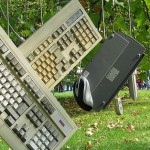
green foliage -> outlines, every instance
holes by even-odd
[[[13,27],[16,32],[20,35],[26,39],[38,29],[42,26],[40,4],[40,0],[35,1],[31,0],[25,1],[27,0],[10,0],[9,3],[9,7],[10,23]],[[145,54],[146,59],[141,63],[140,68],[146,72],[149,68],[150,64],[150,42],[149,44],[150,38],[150,4],[149,0],[130,0],[131,6],[131,10],[132,32],[132,36],[138,40],[139,42],[143,44],[146,49]],[[110,22],[110,18],[114,19],[113,20],[114,26],[114,30],[117,32],[122,31],[129,35],[129,10],[127,2],[122,0],[116,1],[114,8],[111,0],[106,0],[104,5],[105,13],[106,35],[109,36],[112,32],[112,25]],[[96,27],[99,29],[101,35],[103,36],[103,29],[102,14],[101,1],[97,0],[79,0],[91,18]],[[42,0],[43,4],[42,5],[43,22],[45,23],[49,19],[66,4],[71,0]],[[81,62],[84,67],[91,59],[94,55],[98,49],[98,46]],[[0,25],[7,31],[7,22],[3,15],[3,14],[0,8]],[[20,41],[13,32],[14,31],[10,30],[10,38],[14,41],[16,45],[20,45]],[[1,0],[0,5],[3,10],[6,16],[6,1]]]

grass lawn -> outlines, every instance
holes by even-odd
[[[78,129],[77,131],[70,139],[60,150],[89,150],[87,149],[94,150],[150,150],[150,90],[142,90],[138,93],[139,95],[136,101],[129,99],[128,91],[122,91],[118,94],[123,100],[124,110],[124,114],[120,116],[116,115],[114,110],[113,101],[108,108],[102,111],[98,112],[86,112],[80,109],[77,105],[75,101],[71,92],[57,93],[53,93],[58,99],[62,105],[66,110],[77,125]],[[0,138],[0,150],[8,150],[7,144]]]

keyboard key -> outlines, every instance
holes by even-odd
[[[12,105],[15,101],[13,98],[10,98],[9,103]]]
[[[4,112],[5,108],[0,104],[0,115]]]
[[[11,94],[15,92],[13,91],[15,91],[13,87],[10,87],[8,90],[8,92]]]
[[[34,125],[36,128],[41,127],[39,126],[43,123],[39,120],[38,119],[35,123],[34,121]]]
[[[37,98],[41,98],[43,95],[44,94],[40,91],[42,90],[38,90],[35,94]]]
[[[17,83],[18,82],[14,79],[11,83],[13,87],[16,87]]]
[[[16,120],[20,117],[19,116],[14,109],[10,106],[8,106],[5,111],[6,111],[7,114],[11,116]]]
[[[26,73],[25,69],[23,68],[21,68],[18,72],[21,77],[25,75]]]
[[[29,120],[35,125],[38,119],[35,115]]]
[[[21,138],[21,139],[24,143],[27,139],[27,137],[26,132]]]
[[[0,95],[0,101],[1,103],[4,99],[4,96]]]
[[[41,122],[44,122],[46,119],[44,115],[43,115],[39,118]]]
[[[16,71],[18,71],[22,69],[22,65],[21,67],[20,63],[18,63],[14,66]]]
[[[30,107],[33,103],[31,99],[30,99],[28,95],[25,94],[23,97],[24,102]]]
[[[13,130],[17,135],[21,129],[21,127],[17,124],[13,127]]]
[[[31,77],[29,75],[25,77],[24,81],[28,84],[31,82]]]
[[[1,73],[6,77],[9,75],[9,71],[6,69]]]
[[[13,58],[10,62],[12,66],[15,66],[18,62],[16,58]]]
[[[25,124],[20,128],[23,129],[26,133],[29,129],[30,128],[26,125],[28,124]]]
[[[30,63],[33,59],[34,61],[35,56],[33,54],[28,54],[30,55],[26,58],[29,60]]]
[[[18,105],[19,104],[23,101],[21,97],[18,97],[17,100]]]
[[[14,102],[13,107],[15,110],[19,107],[18,103],[15,103]]]
[[[0,70],[2,73],[5,69],[5,66],[2,64],[0,64]]]
[[[32,110],[35,115],[38,111],[39,110],[37,106],[34,106],[32,109]]]
[[[5,94],[5,99],[8,100],[10,99],[11,95],[8,93]]]
[[[58,142],[54,139],[53,139],[48,146],[49,149],[53,149],[53,148],[57,143]]]
[[[15,121],[11,116],[7,116],[5,119],[6,124],[7,123],[9,127],[13,125],[15,122]]]
[[[18,109],[16,110],[19,115],[22,115],[28,108],[28,107],[25,103],[21,103],[23,104],[19,105]]]
[[[0,50],[2,53],[3,54],[8,51],[8,49],[4,44],[1,48],[0,46]]]
[[[0,80],[0,81],[3,85],[6,81],[6,78],[4,77],[3,76]]]
[[[37,143],[35,143],[31,140],[30,140],[27,145],[30,150],[38,150],[38,146],[35,144]]]
[[[7,77],[8,81],[10,81],[11,82],[14,78],[10,73]]]
[[[4,44],[2,40],[0,40],[0,46],[1,48],[3,44]]]
[[[7,91],[4,87],[3,89],[2,87],[1,92],[3,95],[6,94]]]
[[[5,99],[2,103],[2,104],[5,108],[8,104],[8,101],[6,100]]]
[[[31,111],[29,111],[26,115],[30,120],[34,115],[35,114]]]

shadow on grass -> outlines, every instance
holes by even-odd
[[[63,107],[71,117],[75,117],[87,114],[87,111],[82,110],[78,105],[73,97],[69,97],[71,98],[58,98],[58,100]],[[135,106],[138,105],[138,107],[149,106],[150,106],[150,100],[147,100],[143,101],[145,100],[139,101],[138,99],[134,101],[135,100],[127,99],[125,100],[123,100],[123,106],[124,108],[129,107]],[[113,101],[112,101],[105,110],[110,110],[114,111],[114,105]],[[90,112],[92,116],[92,113],[95,113],[95,111],[92,111]]]

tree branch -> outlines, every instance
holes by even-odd
[[[145,0],[141,0],[143,1],[143,6],[144,6],[146,10],[144,11],[146,16],[147,16],[147,17],[150,22],[150,16],[148,6],[146,4]]]

